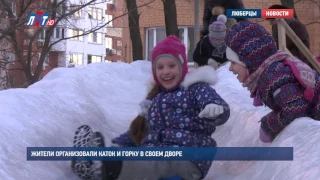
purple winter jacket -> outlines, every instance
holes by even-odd
[[[216,80],[215,72],[213,68],[208,66],[204,66],[197,69],[192,72],[188,72],[181,86],[171,91],[164,91],[155,96],[152,102],[149,115],[147,119],[147,123],[149,128],[148,133],[142,142],[142,147],[150,147],[154,146],[159,147],[214,147],[217,145],[215,140],[211,137],[217,126],[224,124],[228,119],[230,115],[230,110],[228,105],[216,92],[210,85],[214,84]],[[213,119],[199,118],[198,115],[205,107],[207,105],[212,103],[223,106],[224,110],[224,113]],[[212,161],[192,161],[202,172],[203,177],[205,177],[211,165]],[[131,144],[127,141],[126,145]]]

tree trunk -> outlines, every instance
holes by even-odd
[[[166,34],[167,36],[172,35],[176,35],[178,38],[179,36],[179,31],[177,21],[177,14],[175,0],[162,0],[164,7],[165,24],[166,28]]]
[[[131,41],[132,45],[132,49],[133,61],[139,60],[143,60],[143,49],[140,31],[139,21],[139,17],[136,0],[126,0],[127,7],[128,13],[129,28]]]
[[[294,0],[281,0],[281,4],[284,6],[289,7],[287,8],[292,8],[294,11],[294,18],[295,16],[297,20],[298,19],[295,9],[294,4]]]

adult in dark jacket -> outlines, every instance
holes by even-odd
[[[245,8],[243,4],[242,0],[205,0],[204,12],[203,17],[203,24],[202,37],[203,37],[209,33],[208,26],[218,19],[216,18],[221,14],[225,14],[226,16],[226,9],[243,9]],[[240,19],[235,19],[238,21],[236,22],[242,21],[247,19],[238,18]]]
[[[303,24],[298,20],[296,16],[294,18],[286,19],[284,19],[295,33],[307,48],[310,49],[310,40],[309,35],[306,28],[304,24]],[[311,67],[312,67],[308,60],[307,59],[293,42],[287,35],[286,38],[286,44],[287,48],[291,53],[294,57],[295,56],[307,64]],[[272,26],[272,35],[275,40],[277,44],[278,49],[279,49],[278,36],[278,30],[277,23],[275,19],[267,19],[270,23]],[[281,5],[277,5],[277,4],[269,7],[269,9],[289,9],[288,7]]]
[[[212,66],[216,69],[222,64],[226,62],[227,62],[226,55],[226,45],[224,41],[227,29],[226,23],[227,19],[225,15],[221,14],[217,19],[217,21],[213,22],[209,27],[209,34],[205,36],[198,42],[195,50],[193,54],[193,61],[197,63],[199,67],[200,66],[210,65]],[[235,19],[233,23],[236,23]]]

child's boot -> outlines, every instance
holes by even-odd
[[[75,160],[77,161],[72,161],[72,168],[75,173],[80,177],[85,180],[102,180],[102,161],[82,160]],[[85,125],[79,127],[75,133],[74,140],[74,147],[103,147],[105,146],[104,142],[104,138],[100,132],[93,132],[93,131],[89,126]]]

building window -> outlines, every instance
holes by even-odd
[[[69,63],[79,65],[83,65],[83,56],[82,54],[72,53],[74,54],[70,54],[69,57]]]
[[[9,57],[9,62],[10,64],[14,64],[15,60],[15,53],[14,52],[10,52],[9,55],[8,59]]]
[[[88,60],[87,64],[93,63],[102,62],[102,56],[88,55]]]
[[[57,10],[57,12],[56,16],[59,17],[60,17],[65,14],[66,14],[67,8],[68,10],[66,3],[67,2],[64,2],[58,6],[56,12]]]
[[[55,38],[60,38],[60,33],[61,35],[60,30],[62,28],[57,28],[59,27],[55,28]]]
[[[91,19],[102,20],[102,9],[99,8],[89,7],[88,11],[89,15],[90,20]]]
[[[23,51],[23,57],[25,61],[26,61],[30,60],[28,58],[28,53],[30,52],[26,51]],[[30,51],[31,55],[31,62],[30,66],[32,69],[32,57],[34,56]]]
[[[146,50],[145,53],[146,59],[151,60],[151,55],[152,51],[156,44],[166,38],[166,32],[164,27],[159,27],[161,28],[151,28],[147,29],[146,34],[146,47],[145,45]],[[179,36],[181,41],[186,47],[187,53],[187,58],[188,62],[193,62],[193,52],[195,48],[194,37],[194,28],[192,27],[179,27]]]
[[[106,25],[110,26],[113,26],[113,16],[111,15],[105,15],[105,23],[109,23]]]
[[[28,44],[29,46],[30,40],[31,39],[24,39],[24,41],[23,45],[27,46]]]
[[[114,0],[106,0],[108,4],[114,4]]]
[[[23,57],[26,61],[26,59],[28,55],[28,51],[23,51]]]
[[[122,56],[122,51],[121,50],[117,50],[117,54],[118,56]]]
[[[121,40],[117,40],[117,47],[120,47],[121,49],[122,45],[122,41]]]
[[[102,38],[102,33],[96,32],[92,32],[94,33],[90,33],[88,37],[88,41],[91,43],[95,43],[102,44],[103,36]]]
[[[16,3],[15,2],[11,2],[11,8],[13,15],[16,15]]]
[[[77,18],[83,18],[83,8],[81,9],[77,10],[79,11],[74,12],[73,16]],[[71,9],[70,7],[71,11],[78,9],[80,6],[75,5],[71,5]]]
[[[64,38],[64,28],[58,27],[56,27],[55,30],[54,34],[54,38],[59,38],[57,39]]]
[[[70,29],[70,36],[74,38],[71,38],[72,40],[83,41],[83,36],[77,36],[83,34],[83,31],[81,30],[76,30]],[[76,36],[78,37],[73,37]]]
[[[113,42],[112,38],[108,37],[106,37],[105,40],[105,47],[109,49],[112,49],[113,48],[112,44]]]
[[[44,40],[45,39],[46,31],[45,29],[39,29],[40,33],[39,35],[39,39]]]
[[[43,64],[43,70],[45,70],[45,69],[49,64],[49,57],[48,53],[45,57]],[[38,53],[37,65],[39,63],[40,59],[41,53]]]

